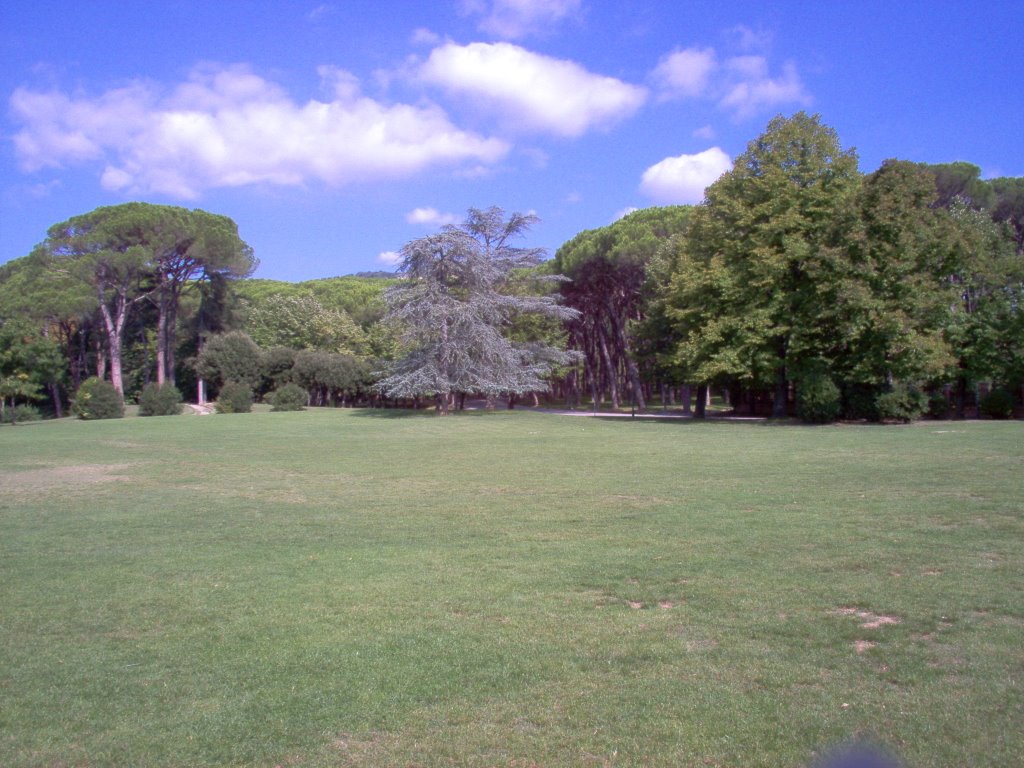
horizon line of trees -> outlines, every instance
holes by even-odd
[[[655,207],[635,212],[608,226],[579,233],[545,262],[537,249],[512,248],[509,239],[522,236],[534,219],[494,208],[470,211],[466,224],[408,243],[401,275],[333,278],[296,284],[249,278],[257,262],[230,219],[203,211],[136,203],[99,209],[54,226],[31,255],[0,267],[0,413],[35,404],[60,417],[85,377],[108,379],[123,398],[134,399],[148,383],[182,387],[201,400],[228,382],[245,385],[258,397],[288,383],[304,388],[310,404],[421,404],[436,396],[446,412],[469,395],[510,397],[539,392],[572,405],[678,403],[701,414],[712,389],[741,412],[780,416],[796,413],[807,420],[905,418],[927,409],[964,415],[977,404],[979,387],[1003,392],[1019,409],[1024,391],[1024,178],[980,179],[980,168],[965,162],[932,166],[891,159],[870,174],[859,172],[856,156],[819,117],[802,113],[774,119],[696,206]]]
[[[978,404],[979,384],[1020,408],[1024,392],[1024,178],[981,180],[978,167],[967,163],[928,165],[890,159],[869,175],[860,174],[855,153],[841,146],[837,134],[814,115],[775,118],[726,174],[708,188],[702,205],[641,211],[603,228],[580,233],[557,251],[552,267],[572,279],[561,287],[566,302],[582,311],[582,319],[570,328],[570,344],[585,354],[585,363],[565,386],[588,391],[593,400],[643,405],[655,393],[665,401],[677,394],[687,403],[693,389],[699,414],[712,387],[739,411],[781,417],[795,412],[808,420],[911,418],[928,409],[941,416],[951,407],[959,417]],[[811,406],[824,398],[829,407]]]

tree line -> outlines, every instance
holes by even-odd
[[[457,407],[468,394],[494,399],[540,393],[571,405],[677,404],[701,414],[713,391],[741,412],[827,421],[835,418],[906,419],[924,412],[967,414],[978,405],[980,387],[1011,409],[1024,396],[1024,178],[981,179],[980,169],[966,162],[930,166],[891,159],[869,175],[859,172],[856,155],[816,116],[801,113],[772,121],[697,204],[639,210],[606,227],[579,233],[545,262],[541,250],[515,246],[536,219],[495,209],[471,209],[464,223],[405,245],[398,275],[324,279],[295,284],[249,278],[257,262],[230,219],[203,211],[137,203],[102,208],[55,225],[32,254],[0,267],[0,410],[41,408],[59,417],[86,378],[107,380],[122,399],[136,400],[147,385],[177,387],[194,399],[215,398],[228,383],[259,399],[289,384],[301,388],[309,404],[436,404],[443,413]]]
[[[625,396],[640,405],[654,392],[695,390],[697,409],[703,408],[709,387],[719,391],[740,411],[780,417],[795,412],[812,421],[837,418],[909,419],[929,409],[941,416],[951,407],[961,417],[976,403],[979,384],[994,392],[1004,411],[1024,394],[1024,178],[980,180],[980,169],[967,163],[925,165],[890,159],[869,175],[860,174],[855,153],[841,146],[837,134],[817,117],[803,113],[774,120],[735,162],[733,169],[710,186],[700,206],[641,211],[603,229],[582,233],[558,250],[552,267],[572,279],[561,288],[567,303],[581,310],[581,318],[569,326],[571,344],[586,355],[578,377],[592,396],[619,405]]]

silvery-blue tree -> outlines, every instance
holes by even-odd
[[[503,209],[492,207],[485,210],[470,209],[462,226],[446,226],[438,233],[408,242],[402,249],[399,270],[405,279],[387,292],[388,319],[401,325],[407,353],[394,363],[378,387],[389,397],[434,396],[441,415],[451,412],[458,394],[478,394],[490,397],[506,394],[518,394],[547,389],[544,377],[556,367],[569,361],[572,355],[542,342],[512,342],[506,335],[512,320],[524,313],[538,313],[563,319],[574,319],[576,311],[558,304],[556,296],[524,296],[502,291],[515,271],[536,266],[543,256],[543,249],[514,247],[510,242],[524,234],[537,220],[534,215],[515,213],[506,218]]]

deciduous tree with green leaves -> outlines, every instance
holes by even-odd
[[[811,369],[838,353],[843,331],[843,293],[847,274],[846,245],[856,221],[852,203],[860,181],[855,152],[841,148],[836,132],[814,116],[801,112],[789,118],[777,117],[735,162],[734,168],[708,188],[705,201],[698,209],[682,246],[671,311],[679,324],[679,359],[688,375],[707,380],[745,379],[755,385],[769,384],[774,388],[773,416],[787,415],[789,386],[802,369]]]

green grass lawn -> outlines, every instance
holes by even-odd
[[[520,411],[451,416],[319,409],[299,413],[52,422],[0,429],[0,765],[7,766],[773,766],[805,766],[829,746],[860,735],[883,741],[913,768],[1017,765],[1024,745],[1024,423],[936,422],[902,427],[860,426],[808,427],[547,416]]]

